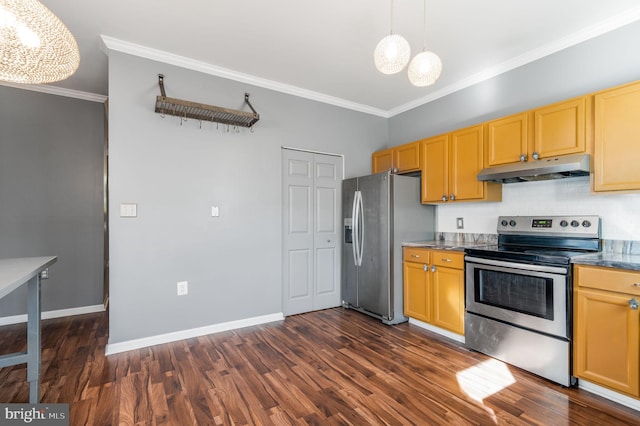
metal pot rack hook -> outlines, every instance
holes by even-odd
[[[209,121],[218,123],[227,124],[229,132],[230,126],[239,127],[251,127],[261,118],[249,100],[249,93],[245,93],[244,101],[252,111],[250,112],[242,111],[177,99],[167,97],[164,85],[164,74],[158,74],[158,82],[161,94],[156,99],[155,112],[164,115],[169,115],[176,116],[181,118],[181,124],[189,118],[204,121]]]

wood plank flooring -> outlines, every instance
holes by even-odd
[[[374,319],[353,311],[337,308],[288,317],[283,321],[200,337],[104,357],[104,351],[108,338],[108,315],[104,313],[43,321],[43,357],[41,390],[43,403],[70,403],[70,421],[72,425],[468,425],[640,425],[640,413],[578,389],[567,389],[497,361],[407,323],[395,326],[386,326]],[[26,365],[0,369],[0,402],[28,402]],[[0,354],[26,349],[26,325],[0,326]]]

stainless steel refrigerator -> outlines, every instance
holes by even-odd
[[[420,178],[396,175],[386,172],[377,174],[344,180],[342,188],[343,201],[342,300],[343,307],[351,308],[380,319],[386,324],[395,324],[408,321],[403,312],[402,242],[434,239],[435,221],[435,207],[422,205],[420,201]]]

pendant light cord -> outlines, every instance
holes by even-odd
[[[390,3],[390,35],[394,34],[393,33],[393,0],[391,0]]]
[[[423,3],[423,51],[426,51],[426,5],[426,0],[424,0]]]

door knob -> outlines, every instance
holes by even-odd
[[[431,272],[435,272],[436,271],[436,267],[437,266],[433,265],[431,267]]]
[[[639,305],[638,301],[634,298],[633,298],[627,303],[629,303],[629,307],[633,310],[638,310]]]

